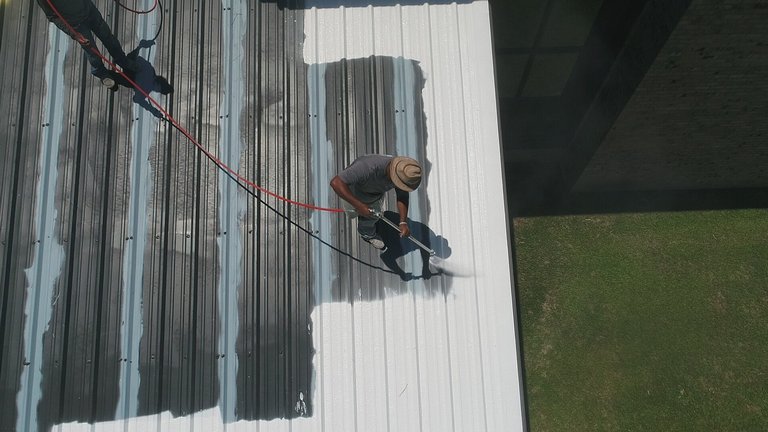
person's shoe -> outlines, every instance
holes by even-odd
[[[118,87],[117,83],[115,79],[115,75],[112,73],[108,73],[107,75],[100,78],[100,80],[103,86],[114,92],[117,91]]]
[[[114,79],[110,77],[102,77],[101,80],[102,85],[110,89],[114,88],[116,87],[116,83]]]
[[[383,250],[387,247],[386,246],[382,239],[377,235],[371,236],[361,235],[361,237],[364,241],[368,243],[375,248],[379,250]]]

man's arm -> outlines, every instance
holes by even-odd
[[[410,230],[407,224],[407,218],[409,203],[409,195],[407,192],[396,189],[396,195],[397,207],[399,215],[399,219],[400,237],[406,237],[410,235]]]
[[[355,197],[349,187],[339,176],[336,176],[331,180],[330,185],[337,195],[352,205],[360,216],[369,218],[374,216],[367,205]]]
[[[147,98],[137,91],[135,91],[133,99],[134,103],[135,103],[142,107],[149,112],[154,116],[162,120],[164,117],[160,110],[150,103]]]

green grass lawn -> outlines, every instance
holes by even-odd
[[[694,212],[529,218],[515,220],[516,254],[530,431],[768,431],[768,210],[740,211]]]

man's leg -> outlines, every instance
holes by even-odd
[[[343,208],[347,217],[351,219],[357,218],[358,222],[358,227],[357,229],[359,234],[365,237],[371,237],[376,235],[375,225],[378,220],[377,218],[366,218],[359,216],[359,215],[351,204],[344,200],[340,200]],[[367,205],[376,212],[381,213],[382,211],[383,198]]]
[[[357,219],[358,224],[357,229],[358,232],[365,241],[371,244],[378,249],[383,249],[385,246],[381,238],[376,235],[376,230],[375,225],[378,219],[360,217],[352,205],[345,200],[341,200],[342,206],[347,217],[351,219]],[[369,205],[373,209],[378,212],[381,212],[382,199]]]
[[[135,71],[136,68],[135,61],[129,59],[124,52],[119,41],[112,32],[109,26],[104,20],[100,12],[96,7],[92,7],[90,11],[88,19],[86,21],[88,26],[96,37],[101,40],[105,48],[112,57],[114,62],[124,69]]]
[[[358,232],[364,240],[376,248],[381,250],[385,249],[385,244],[380,236],[376,232],[376,223],[378,222],[378,218],[366,218],[358,216]],[[380,215],[382,212],[383,198],[367,205]]]
[[[370,238],[376,236],[376,230],[375,225],[378,219],[374,218],[370,218],[358,217],[358,225],[357,229],[359,234],[365,238],[366,237]]]
[[[95,40],[93,35],[89,28],[85,23],[81,23],[72,27],[74,34],[67,25],[57,19],[52,21],[57,27],[74,40],[79,43],[85,54],[88,61],[91,66],[91,74],[99,78],[103,78],[108,75],[108,71],[105,67],[100,57],[93,52],[92,47],[95,47]]]

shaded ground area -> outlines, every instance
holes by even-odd
[[[768,177],[763,167],[768,161],[765,94],[768,87],[768,26],[768,10],[764,0],[673,0],[665,1],[633,0],[625,2],[586,0],[514,2],[491,0],[499,102],[499,117],[504,151],[509,207],[514,214],[525,217],[557,214],[649,211],[669,211],[740,208],[765,208],[768,201]]]
[[[532,431],[664,430],[671,431],[755,431],[768,429],[768,333],[764,332],[768,303],[768,212],[764,210],[696,212],[531,218],[515,220],[518,282],[530,426]]]

